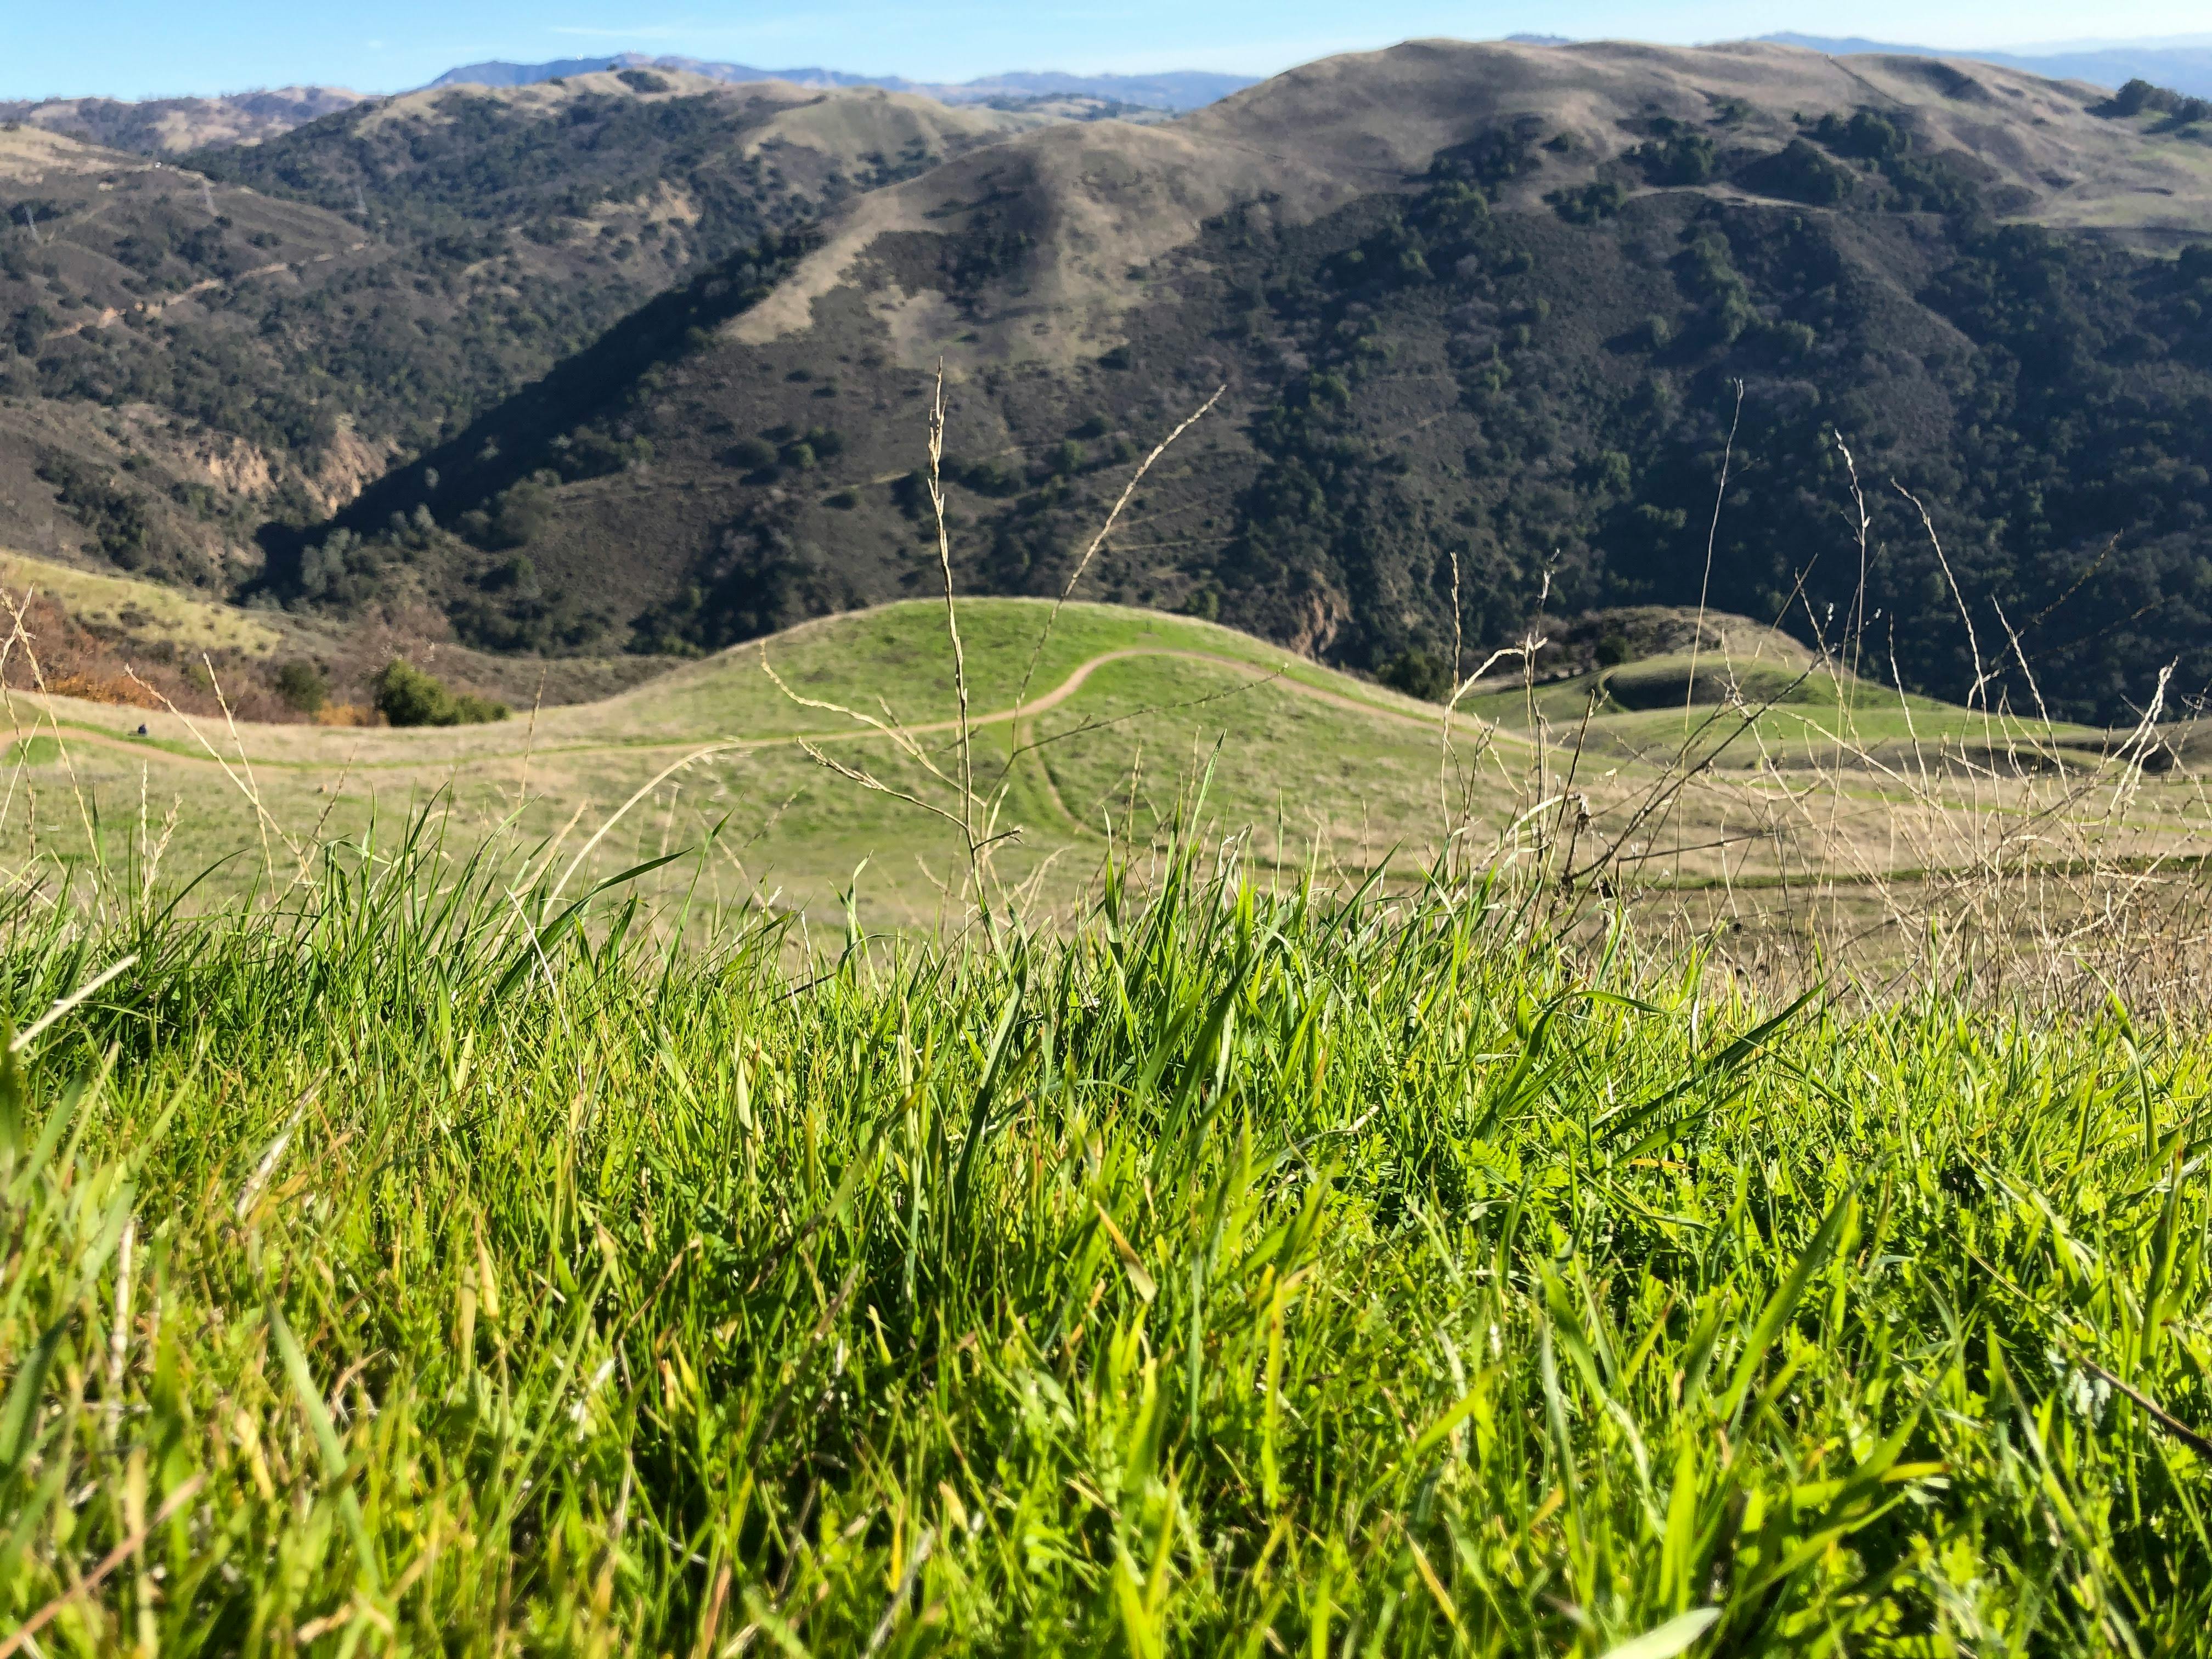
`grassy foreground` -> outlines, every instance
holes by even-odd
[[[1547,936],[1495,889],[1441,886],[1391,902],[1269,893],[1184,851],[1071,933],[933,950],[849,940],[806,978],[787,978],[775,922],[706,955],[660,955],[612,890],[592,922],[409,846],[337,854],[285,915],[147,916],[89,937],[26,907],[0,952],[7,1004],[30,1040],[0,1076],[0,1652],[939,1652],[2148,1653],[2197,1648],[2212,1626],[2211,1447],[2176,1425],[2212,1426],[2203,1115],[2212,1044],[2175,1031],[1972,1013],[1943,994],[1845,1023],[1820,1006],[1751,1006],[1686,960],[1640,962],[1630,940]],[[131,964],[40,1030],[41,1016],[131,954]]]

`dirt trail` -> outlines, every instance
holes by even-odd
[[[291,270],[306,270],[309,265],[331,262],[337,256],[335,252],[326,252],[298,261],[278,261],[243,270],[234,276],[205,278],[162,297],[138,301],[130,311],[153,319],[173,306],[211,290],[234,285],[252,278]],[[122,319],[125,312],[110,306],[90,318],[57,330],[46,337],[46,343],[52,343],[89,330],[108,328]],[[367,241],[351,243],[346,251],[353,253],[368,246]]]
[[[1179,659],[1243,672],[1253,685],[1269,682],[1327,705],[1426,730],[1435,730],[1436,721],[1265,672],[1248,660],[1197,651],[1139,647],[1103,653],[1079,665],[1060,684],[1020,705],[970,715],[971,731],[1043,714],[1067,702],[1100,669],[1120,660],[1151,657]],[[646,743],[603,742],[539,746],[534,752],[541,758],[605,753],[648,754],[680,750],[716,742],[729,744],[728,752],[741,753],[804,741],[816,744],[880,739],[880,732],[856,724],[850,728],[720,740],[702,737]],[[110,749],[149,759],[211,769],[236,762],[235,748],[219,762],[206,752],[173,749],[170,739],[140,739],[65,722],[58,733],[65,744]],[[453,765],[456,757],[427,756],[354,761],[353,771],[419,769]],[[324,770],[341,761],[250,757],[256,767],[289,770]],[[9,734],[9,741],[57,733],[54,720],[17,721]],[[937,735],[957,731],[957,717],[911,724],[902,729],[913,735]],[[519,750],[465,757],[471,765],[522,758]],[[219,726],[207,734],[221,753]]]

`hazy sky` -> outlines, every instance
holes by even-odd
[[[999,70],[1055,69],[1094,72],[1201,68],[1262,75],[1334,52],[1372,48],[1416,36],[1491,38],[1516,31],[1689,43],[1788,29],[1948,46],[2001,46],[2081,35],[2086,14],[2057,0],[1959,0],[1937,9],[1921,0],[1856,0],[1848,4],[1711,0],[1662,7],[1610,0],[1491,0],[1477,5],[1382,0],[1348,7],[1337,0],[1111,0],[1060,6],[1021,0],[0,0],[14,21],[0,34],[0,97],[210,93],[304,82],[390,91],[418,84],[457,64],[495,58],[528,61],[639,49],[779,68],[811,65],[951,81]],[[2106,0],[2092,20],[2104,38],[2173,34],[2205,28],[2203,0]]]

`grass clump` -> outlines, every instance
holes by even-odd
[[[456,693],[441,680],[395,657],[372,682],[375,707],[392,726],[449,726],[493,722],[508,718],[507,706],[467,693]]]
[[[280,909],[86,927],[19,897],[0,956],[0,993],[23,1029],[130,957],[0,1069],[1,1629],[39,1619],[45,1650],[1070,1651],[1602,1651],[1661,1632],[1638,1652],[2151,1652],[2192,1646],[2212,1618],[2211,1470],[2185,1425],[2212,1423],[2205,1185],[2196,1168],[2212,1047],[2191,1030],[1974,1012],[1943,989],[1871,1014],[1748,1000],[1688,955],[1643,962],[1625,931],[1583,944],[1547,930],[1498,884],[1441,880],[1396,900],[1275,890],[1181,848],[1143,893],[1117,871],[1071,933],[886,948],[854,929],[797,974],[786,928],[767,919],[700,956],[664,950],[618,883],[592,900],[416,839],[331,849]]]

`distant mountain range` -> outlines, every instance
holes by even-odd
[[[921,94],[950,103],[981,103],[1004,100],[1081,96],[1178,112],[1204,106],[1255,82],[1258,77],[1199,71],[1175,71],[1150,76],[1076,75],[1060,72],[1015,72],[954,83],[922,82],[896,76],[871,76],[815,67],[768,69],[686,58],[627,52],[602,58],[560,59],[535,64],[495,61],[457,67],[428,83],[432,88],[469,84],[509,88],[609,70],[636,70],[679,71],[726,82],[776,81],[805,87],[831,88],[868,87]]]
[[[877,88],[915,94],[945,103],[1016,106],[1066,98],[1099,100],[1084,116],[1152,110],[1176,116],[1200,109],[1257,82],[1259,77],[1194,70],[1137,75],[1009,72],[957,82],[927,82],[897,76],[866,76],[816,66],[772,69],[675,56],[625,52],[530,64],[496,60],[458,66],[434,78],[423,91],[465,86],[510,88],[611,70],[681,72],[732,85],[773,81],[816,89]],[[301,86],[221,96],[125,101],[95,97],[0,101],[0,122],[35,125],[116,148],[154,154],[174,154],[214,143],[255,143],[373,96],[338,88]],[[2119,40],[2089,40],[2000,49],[1951,50],[1857,37],[1828,37],[1781,31],[1758,39],[1839,57],[1865,54],[1972,60],[2114,88],[2136,78],[2192,96],[2212,96],[2212,33]],[[1517,33],[1506,44],[1527,46],[1568,46],[1567,36]]]
[[[1201,108],[1254,83],[1259,77],[1182,70],[1151,76],[1076,75],[1061,72],[1006,73],[956,83],[925,82],[896,76],[868,76],[819,67],[769,69],[687,58],[628,52],[532,64],[493,61],[457,67],[429,83],[432,88],[467,84],[508,88],[594,72],[635,69],[682,71],[732,83],[773,80],[821,88],[871,87],[914,93],[952,103],[992,102],[1061,96],[1085,96],[1179,113]],[[2212,35],[2113,41],[2084,41],[2007,49],[1953,50],[1856,37],[1826,37],[1779,31],[1758,39],[1841,57],[1863,54],[1962,58],[2018,69],[2053,79],[2079,81],[2113,88],[2137,77],[2191,95],[2212,95]],[[1507,37],[1509,45],[1565,46],[1567,37],[1523,33]]]
[[[2212,35],[2128,42],[2085,42],[2047,48],[1948,50],[1854,37],[1831,38],[1784,32],[1758,37],[1764,42],[1801,47],[1834,56],[1871,54],[1971,59],[2021,70],[2053,79],[2079,81],[2114,88],[2138,78],[2194,96],[2212,95]]]

